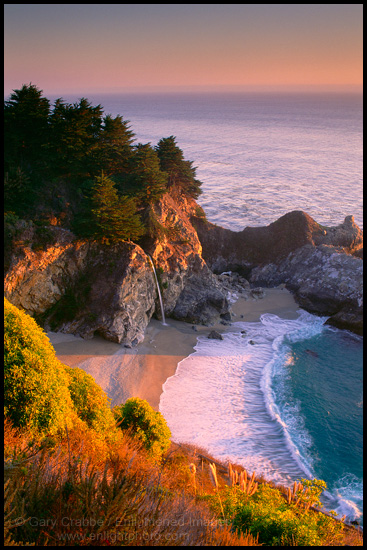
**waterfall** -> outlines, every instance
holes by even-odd
[[[153,261],[150,255],[148,253],[147,255],[148,257],[152,266],[155,278],[160,304],[161,311],[162,317],[162,324],[166,326],[167,326],[166,322],[165,321],[165,315],[164,310],[162,297],[159,284],[157,275]]]

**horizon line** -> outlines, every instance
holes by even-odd
[[[46,94],[60,97],[60,94],[77,95],[82,94],[81,98],[88,94],[132,94],[177,93],[281,93],[340,93],[363,94],[363,85],[319,85],[315,84],[305,85],[264,85],[260,86],[254,85],[249,86],[241,85],[209,85],[161,86],[133,86],[127,87],[119,86],[107,88],[98,88],[94,87],[82,90],[80,88],[59,90],[60,91],[51,90],[47,91],[47,87],[43,88],[35,84],[40,89]],[[22,83],[22,84],[6,92],[4,86],[4,97],[9,97],[13,91],[31,83]]]

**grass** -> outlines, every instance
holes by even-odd
[[[253,537],[234,534],[226,525],[222,525],[204,502],[196,502],[195,493],[192,487],[182,490],[190,473],[185,452],[182,458],[180,449],[170,451],[160,465],[153,463],[131,435],[122,432],[119,440],[112,443],[106,443],[95,439],[93,430],[86,428],[83,434],[69,430],[67,436],[46,445],[43,440],[30,440],[26,432],[14,429],[10,423],[5,421],[5,436],[6,483],[5,506],[7,520],[5,537],[9,545],[20,545],[33,544],[37,546],[83,545],[88,546],[123,546],[240,545],[253,545]]]
[[[229,470],[225,464],[215,461],[204,449],[172,443],[161,462],[153,462],[144,449],[131,434],[122,431],[119,438],[108,441],[96,436],[95,431],[85,425],[84,432],[69,430],[60,438],[37,438],[15,428],[6,420],[4,425],[5,441],[5,538],[7,545],[74,546],[260,546],[264,537],[264,513],[271,508],[288,507],[287,496],[277,488],[256,479],[259,487],[251,496],[242,490],[240,485],[231,483]],[[322,540],[322,545],[362,545],[362,539],[357,530],[342,527],[338,536],[328,532]],[[296,509],[302,518],[311,513],[320,516],[317,512]],[[296,523],[288,521],[287,528],[296,533]],[[254,512],[248,522],[250,506]],[[255,475],[252,480],[252,490],[255,486]],[[285,545],[294,545],[284,538]],[[270,535],[275,529],[268,525]],[[233,465],[232,472],[240,469]]]

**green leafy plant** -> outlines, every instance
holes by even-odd
[[[309,492],[305,492],[298,484],[293,487],[293,495],[296,500],[289,499],[289,493],[286,499],[279,490],[266,484],[261,484],[252,496],[240,490],[239,485],[225,488],[223,506],[226,519],[231,522],[235,529],[243,533],[248,532],[254,535],[259,534],[259,542],[268,546],[287,546],[291,545],[308,546],[320,546],[332,534],[334,542],[342,534],[342,525],[337,523],[333,518],[309,509],[308,502],[319,503],[319,497],[322,491],[327,486],[323,480],[301,480],[305,486],[308,481]]]
[[[69,390],[75,408],[79,417],[90,427],[97,431],[102,433],[110,431],[115,428],[115,420],[110,407],[110,400],[105,393],[95,381],[93,377],[78,367],[72,367],[65,366],[66,371],[69,375],[70,379]]]
[[[113,242],[121,240],[137,240],[143,235],[144,230],[137,212],[137,207],[135,199],[130,197],[119,197],[113,181],[109,178],[105,177],[103,171],[101,176],[96,178],[95,183],[91,191],[92,195],[91,198],[93,206],[91,211],[95,225],[95,237],[99,238],[103,238]]]
[[[27,426],[36,431],[53,433],[64,429],[64,425],[71,422],[76,416],[68,387],[69,379],[62,364],[57,360],[54,350],[45,333],[31,317],[11,304],[8,300],[4,299],[4,398],[5,412],[17,427]]]
[[[159,459],[165,451],[169,448],[171,433],[162,414],[156,411],[150,406],[148,402],[137,397],[128,399],[124,404],[114,407],[113,411],[118,424],[122,430],[130,429],[133,436],[139,439],[152,458]]]

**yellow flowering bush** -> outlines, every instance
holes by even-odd
[[[5,413],[17,427],[27,427],[33,430],[52,434],[64,429],[66,424],[71,426],[76,417],[75,411],[69,391],[69,378],[61,362],[56,358],[54,350],[46,334],[29,315],[21,311],[5,299],[4,304],[4,399]]]

